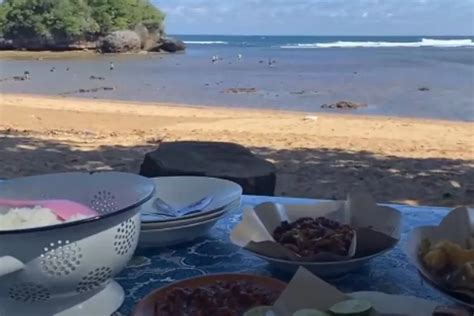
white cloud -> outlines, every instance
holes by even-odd
[[[156,4],[167,14],[167,27],[169,32],[184,33],[207,33],[216,31],[215,25],[219,24],[218,30],[222,33],[245,34],[372,34],[407,34],[411,33],[424,34],[465,34],[474,33],[473,25],[474,13],[474,0],[151,0]]]
[[[194,7],[196,8],[192,8],[191,11],[192,12],[196,14],[202,15],[206,15],[208,12],[209,14],[209,12],[208,8],[204,7]]]

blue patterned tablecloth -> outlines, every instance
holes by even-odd
[[[142,250],[138,249],[128,266],[116,279],[124,288],[126,292],[125,302],[116,315],[129,315],[138,301],[155,289],[175,281],[191,277],[215,273],[244,272],[276,277],[288,282],[291,276],[271,269],[265,262],[231,244],[229,240],[229,232],[242,219],[240,210],[230,214],[224,219],[220,220],[207,237],[203,237],[191,243],[171,248],[162,248]],[[449,303],[440,294],[422,282],[415,268],[410,263],[398,245],[394,250],[373,260],[368,264],[360,269],[339,278],[326,280],[345,292],[349,292],[366,290],[371,291],[381,291],[391,294],[401,294],[421,297],[434,300],[443,303]],[[446,208],[418,207],[391,205],[401,211],[404,217],[404,223],[401,243],[405,243],[406,233],[416,226],[438,224],[448,211]],[[267,201],[308,204],[317,203],[315,200],[286,198],[246,196],[243,199],[243,205],[254,205]]]

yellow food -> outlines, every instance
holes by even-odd
[[[448,256],[444,250],[440,249],[435,249],[428,251],[423,257],[423,261],[426,266],[432,270],[436,271],[436,272],[444,270],[448,265],[449,264],[449,260]]]
[[[464,249],[459,245],[450,241],[444,240],[439,242],[432,247],[426,247],[426,242],[422,247],[422,259],[426,267],[437,272],[450,268],[455,270],[460,268],[466,264],[474,261],[474,249]]]

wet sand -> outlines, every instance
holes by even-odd
[[[0,98],[0,177],[9,178],[57,171],[103,169],[137,172],[146,152],[154,149],[163,141],[186,140],[207,140],[236,142],[250,148],[258,155],[275,163],[277,170],[277,195],[319,198],[343,198],[352,187],[365,187],[379,201],[429,205],[452,206],[462,204],[474,205],[474,123],[382,117],[348,116],[246,109],[231,109],[158,103],[151,104],[115,101],[76,99],[72,98],[3,94]]]

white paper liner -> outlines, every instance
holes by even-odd
[[[432,246],[442,240],[447,240],[458,244],[464,248],[473,249],[474,229],[474,210],[463,207],[459,207],[452,210],[442,221],[438,226],[425,226],[419,227],[410,232],[408,239],[405,245],[404,249],[411,262],[416,266],[420,273],[434,285],[444,291],[454,293],[458,292],[446,288],[441,282],[440,278],[438,278],[425,267],[420,256],[420,247],[424,239],[428,239]],[[462,294],[472,298],[474,302],[474,292],[466,291],[459,291],[458,294]],[[472,302],[467,304],[473,306]]]
[[[398,242],[400,238],[401,222],[401,213],[392,208],[377,205],[369,194],[361,193],[351,193],[346,201],[334,201],[324,202],[312,205],[286,205],[271,203],[263,203],[254,208],[248,207],[244,209],[243,220],[232,230],[230,238],[234,244],[265,256],[299,262],[338,261],[346,260],[355,256],[360,257],[388,249]],[[292,222],[303,217],[310,217],[315,218],[320,216],[335,220],[343,224],[348,224],[356,231],[349,250],[346,256],[340,256],[329,253],[321,253],[316,256],[309,258],[302,257],[278,243],[272,238],[272,231],[284,221]]]
[[[350,294],[344,294],[334,287],[320,279],[303,268],[300,268],[290,282],[287,287],[275,303],[273,309],[276,315],[281,316],[286,316],[291,315],[298,310],[308,308],[322,311],[326,311],[337,303],[352,298],[363,299],[371,302],[374,310],[371,316],[386,316],[393,315],[418,316],[431,316],[437,305],[437,303],[413,297],[394,295],[390,295],[378,292],[358,292]]]

